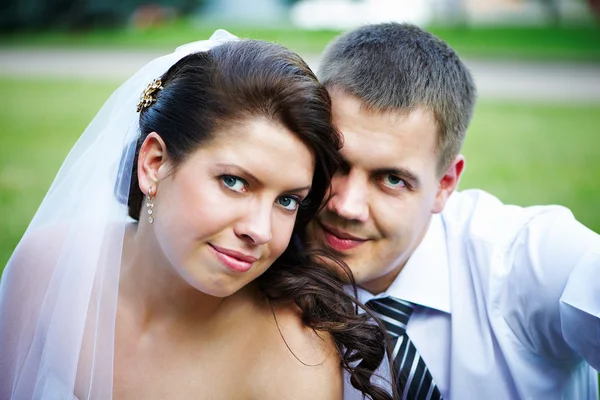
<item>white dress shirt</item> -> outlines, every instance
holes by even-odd
[[[598,376],[592,367],[600,370],[600,236],[576,221],[568,209],[558,206],[520,207],[502,204],[498,199],[479,189],[453,193],[442,213],[433,216],[428,232],[401,272],[386,292],[375,296],[363,290],[358,294],[363,302],[376,297],[394,296],[417,305],[407,327],[407,332],[426,364],[444,399],[448,400],[479,399],[493,400],[522,399],[598,399]],[[362,399],[346,378],[345,399]],[[379,371],[384,376],[390,376],[385,361]]]

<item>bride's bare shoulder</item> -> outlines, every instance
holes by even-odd
[[[342,399],[342,381],[343,377],[340,362],[340,357],[334,341],[328,333],[316,331],[304,325],[301,313],[297,306],[291,304],[274,306],[268,338],[271,344],[265,364],[265,371],[260,379],[266,393],[271,393],[267,398],[322,399]],[[266,369],[272,371],[267,374]]]

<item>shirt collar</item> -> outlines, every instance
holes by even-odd
[[[451,314],[449,280],[449,266],[446,240],[445,235],[445,228],[440,214],[434,214],[430,222],[429,228],[421,243],[415,250],[396,279],[384,293],[374,295],[364,290],[359,289],[359,300],[364,303],[370,299],[391,296],[416,304]]]

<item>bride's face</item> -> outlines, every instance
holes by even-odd
[[[154,232],[159,246],[166,259],[190,285],[209,295],[223,297],[232,294],[262,274],[282,253],[288,245],[300,204],[309,192],[314,170],[314,157],[309,148],[287,129],[265,119],[251,119],[218,132],[212,140],[194,152],[173,170],[167,161],[157,169],[157,192],[154,202],[154,222],[150,227]]]

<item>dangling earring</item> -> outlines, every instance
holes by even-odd
[[[148,198],[146,204],[148,216],[148,221],[151,225],[154,222],[153,211],[154,204],[153,201],[154,188],[152,186],[148,191]]]

